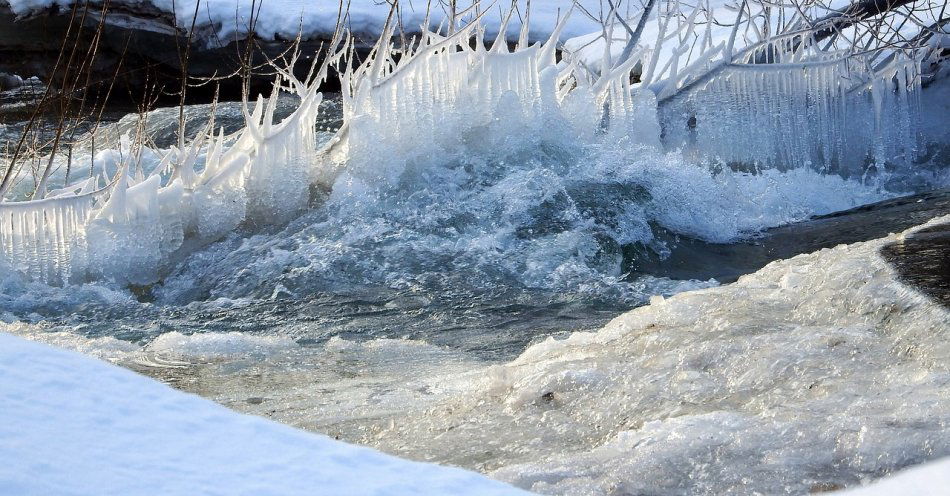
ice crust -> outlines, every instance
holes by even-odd
[[[898,281],[894,271],[877,254],[883,244],[900,241],[900,234],[879,240],[829,249],[776,262],[730,285],[653,298],[651,304],[622,315],[601,330],[535,344],[510,364],[489,367],[469,390],[427,405],[403,405],[402,420],[358,440],[400,455],[463,464],[532,491],[547,494],[685,493],[798,494],[822,488],[851,486],[927,460],[950,455],[950,359],[950,311]],[[946,224],[950,216],[933,221]]]
[[[651,304],[622,315],[601,330],[538,343],[509,364],[490,368],[479,386],[455,400],[427,407],[425,416],[407,415],[410,419],[370,444],[411,457],[423,453],[449,463],[491,456],[474,466],[521,487],[545,494],[679,493],[683,492],[800,494],[824,485],[852,485],[922,461],[950,454],[948,340],[950,312],[897,280],[894,271],[876,253],[886,243],[900,241],[902,234],[880,240],[833,248],[773,263],[731,285],[653,298]],[[440,432],[438,445],[413,446],[407,439],[423,439]]]
[[[145,348],[146,352],[200,359],[219,359],[237,356],[278,353],[296,348],[296,344],[292,339],[275,336],[254,336],[238,332],[218,333],[214,332],[189,335],[185,335],[178,332],[163,333],[149,343]]]

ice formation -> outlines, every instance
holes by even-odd
[[[0,203],[0,243],[5,261],[16,270],[44,283],[59,284],[102,278],[125,284],[148,284],[154,282],[187,238],[212,242],[246,222],[283,222],[307,206],[315,142],[313,125],[321,98],[316,77],[306,84],[287,75],[286,80],[302,100],[293,114],[276,124],[273,119],[281,86],[276,83],[271,98],[259,98],[253,112],[246,112],[246,128],[236,137],[214,136],[210,125],[188,147],[167,149],[159,165],[145,178],[142,169],[143,147],[134,145],[127,134],[122,136],[116,175],[106,188],[86,193],[73,186],[60,196],[34,201]],[[95,179],[78,183],[85,189],[96,186]],[[194,170],[200,158],[204,168],[198,173]]]
[[[397,186],[407,173],[423,171],[442,157],[463,149],[499,157],[533,139],[540,148],[583,149],[596,144],[626,143],[659,151],[684,148],[718,160],[784,168],[815,164],[828,168],[860,169],[868,156],[878,164],[912,159],[916,141],[915,118],[920,58],[894,50],[885,62],[872,66],[881,50],[865,56],[801,41],[803,34],[763,36],[764,40],[733,54],[737,29],[757,26],[737,19],[727,42],[715,43],[701,36],[694,36],[695,24],[682,24],[703,10],[698,6],[690,13],[664,12],[654,22],[661,24],[655,46],[640,44],[615,57],[608,49],[598,71],[576,60],[556,61],[555,46],[570,16],[562,16],[547,42],[528,46],[526,33],[516,49],[510,52],[505,35],[510,12],[489,49],[484,46],[483,12],[455,31],[444,35],[427,29],[398,51],[391,40],[396,22],[390,17],[370,58],[356,67],[340,63],[350,46],[338,37],[318,73],[303,83],[281,70],[270,98],[259,98],[252,113],[245,110],[246,128],[230,138],[207,128],[188,147],[183,142],[164,153],[160,166],[144,176],[141,144],[125,142],[119,147],[120,168],[105,191],[23,203],[0,203],[2,253],[6,262],[36,280],[59,284],[101,277],[124,284],[149,284],[159,279],[184,250],[222,237],[238,227],[287,222],[308,205],[312,184],[332,185],[333,195],[356,195]],[[340,67],[345,125],[327,147],[316,150],[314,123],[322,96],[316,90],[326,76],[329,63]],[[298,110],[278,124],[273,119],[279,92],[295,93],[300,100]],[[663,47],[672,37],[679,40],[672,52]],[[667,26],[676,24],[681,31],[666,37]],[[696,38],[704,40],[693,54]]]
[[[877,164],[889,161],[907,165],[915,158],[919,81],[918,61],[909,57],[896,57],[888,66],[868,72],[868,62],[861,57],[839,53],[791,54],[788,61],[769,59],[768,63],[756,62],[765,53],[783,53],[773,48],[781,39],[750,47],[739,62],[728,63],[707,80],[684,78],[682,82],[669,81],[660,94],[678,85],[693,86],[676,94],[675,101],[663,109],[668,117],[685,113],[695,120],[669,118],[667,122],[679,122],[667,128],[669,144],[694,146],[703,153],[729,162],[756,163],[777,166],[807,162],[854,171],[859,170],[869,154]]]
[[[3,259],[12,269],[17,270],[36,280],[54,282],[68,281],[71,277],[73,264],[80,264],[85,251],[85,228],[96,199],[95,192],[80,195],[46,199],[33,202],[17,202],[0,204],[0,249]]]

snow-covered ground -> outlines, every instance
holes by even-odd
[[[337,21],[339,5],[335,0],[265,0],[255,2],[251,0],[200,0],[195,26],[203,32],[213,29],[221,39],[230,39],[237,33],[246,32],[253,8],[258,13],[255,32],[265,38],[280,37],[291,40],[300,32],[306,37],[326,37],[332,34]],[[381,32],[389,11],[389,4],[376,0],[352,0],[349,4],[348,27],[355,33],[365,36],[374,36]],[[531,39],[539,39],[550,34],[557,21],[573,4],[573,0],[547,0],[532,2],[530,12]],[[188,29],[196,12],[196,0],[132,0],[124,2],[133,7],[143,4],[167,13],[174,13],[178,26]],[[403,2],[401,14],[402,23],[407,31],[416,31],[426,18],[427,1]],[[24,15],[55,5],[65,7],[72,6],[73,0],[0,0],[0,3],[8,3],[15,14]],[[588,16],[575,12],[570,23],[562,34],[565,38],[599,30],[598,24]],[[483,2],[493,8],[485,17],[489,35],[496,34],[502,16],[494,11],[507,8],[510,2]],[[438,2],[432,2],[430,20],[433,27],[438,26],[446,17]],[[595,16],[602,15],[600,0],[584,0],[579,3],[584,6]],[[516,39],[522,23],[517,17],[510,22],[508,35]],[[458,1],[460,10],[471,6],[471,1]],[[524,12],[525,1],[518,2]],[[630,14],[636,14],[632,8]]]
[[[840,496],[895,496],[899,495],[916,496],[944,496],[950,489],[950,458],[945,458],[938,461],[911,468],[901,472],[891,477],[886,478],[864,487],[839,492]]]
[[[122,368],[74,353],[0,333],[0,494],[13,496],[70,495],[309,495],[513,495],[526,493],[472,472],[404,460],[288,427],[257,417],[239,414],[199,397],[186,394]]]

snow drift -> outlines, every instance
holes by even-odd
[[[282,495],[325,494],[400,495],[404,494],[501,495],[527,493],[463,470],[406,461],[250,416],[241,415],[206,400],[177,391],[129,371],[93,359],[0,333],[0,400],[5,405],[0,416],[0,491],[6,494],[115,495],[175,494]]]

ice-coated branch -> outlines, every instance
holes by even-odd
[[[638,44],[641,37],[647,21],[657,0],[648,0],[638,21],[636,28],[630,33],[630,37],[625,46],[618,62],[619,63],[625,62],[630,56],[637,44]]]
[[[914,3],[919,0],[858,0],[839,12],[831,13],[814,21],[811,36],[815,41],[820,41],[858,22],[893,10],[899,7]]]

